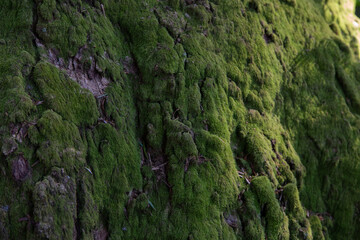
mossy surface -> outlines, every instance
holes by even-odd
[[[94,96],[87,90],[82,88],[74,81],[65,75],[65,73],[61,72],[55,67],[48,63],[40,62],[34,67],[34,81],[49,108],[52,109],[61,115],[66,119],[78,125],[90,125],[96,122],[99,115]]]
[[[352,1],[284,0],[164,0],[126,1],[104,0],[99,1],[65,0],[3,0],[0,4],[0,128],[0,193],[0,214],[0,239],[265,239],[356,239],[360,229],[359,206],[360,107],[359,82],[360,73],[357,19]],[[86,83],[98,86],[99,92],[94,93]]]

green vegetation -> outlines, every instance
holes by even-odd
[[[0,4],[0,150],[0,199],[0,239],[172,239],[355,239],[360,228],[359,202],[360,112],[360,75],[358,35],[353,1],[285,0],[142,0],[95,0],[91,1],[73,0],[3,0]],[[99,95],[83,87],[87,83],[99,86]]]
[[[95,100],[90,91],[82,88],[74,81],[66,77],[65,73],[60,72],[57,68],[48,63],[40,62],[34,68],[34,81],[49,108],[57,112],[66,119],[78,125],[90,125],[97,121],[98,115],[99,116]]]

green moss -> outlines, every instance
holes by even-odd
[[[49,21],[53,19],[54,10],[56,9],[56,1],[54,0],[47,0],[43,1],[37,1],[38,3],[38,8],[39,14],[45,21]]]
[[[178,121],[174,120],[168,120],[167,123],[167,129],[169,130],[167,138],[167,139],[172,142],[169,142],[169,146],[172,146],[172,150],[179,160],[180,159],[185,159],[189,157],[193,157],[198,156],[198,151],[196,146],[194,142],[194,134],[191,129],[187,126]],[[177,147],[180,146],[182,147]]]
[[[285,3],[290,5],[291,6],[295,7],[296,5],[296,0],[283,0],[284,3],[285,1]]]
[[[72,123],[63,120],[61,116],[51,110],[48,110],[43,113],[36,126],[36,130],[34,126],[30,132],[31,136],[30,137],[33,143],[39,146],[39,147],[36,153],[42,164],[48,169],[54,166],[62,167],[70,171],[70,170],[77,168],[85,162],[85,151],[80,134],[76,126]]]
[[[319,218],[315,215],[314,215],[310,217],[309,221],[310,221],[313,237],[314,240],[324,240],[325,238],[322,229],[322,225]]]
[[[25,121],[30,114],[34,109],[34,105],[29,95],[25,91],[23,78],[19,77],[5,77],[2,82],[3,83],[2,88],[4,93],[1,98],[0,104],[0,108],[2,113],[2,118],[7,122],[20,122]]]
[[[51,175],[47,176],[43,181],[39,182],[35,185],[33,194],[34,204],[34,220],[36,223],[36,230],[40,237],[50,239],[73,239],[75,229],[76,207],[76,194],[75,181],[65,173],[63,169],[55,168],[51,171]]]
[[[255,240],[255,239],[264,240],[265,238],[265,234],[263,229],[259,220],[255,222],[253,221],[251,221],[249,222],[247,227],[246,228],[245,233],[248,238],[252,240],[252,239]]]
[[[122,228],[126,217],[123,215],[126,199],[130,199],[134,197],[125,193],[130,192],[134,189],[140,189],[142,185],[142,180],[140,170],[140,157],[137,152],[138,144],[130,135],[126,137],[118,132],[108,124],[100,124],[92,131],[88,131],[86,135],[88,144],[89,164],[94,175],[93,196],[95,204],[103,211],[108,212],[109,224],[109,229],[116,237],[123,234]]]
[[[5,177],[0,179],[0,189],[9,194],[0,197],[0,207],[10,205],[10,212],[0,215],[0,234],[4,232],[12,239],[69,239],[75,237],[87,239],[106,235],[110,239],[270,239],[323,239],[322,230],[329,239],[350,239],[359,229],[355,203],[359,202],[359,170],[357,163],[359,152],[358,88],[359,66],[356,62],[358,52],[353,23],[346,20],[348,12],[337,1],[271,0],[187,1],[133,1],[83,1],[77,0],[61,1],[5,1],[0,4],[2,30],[0,34],[0,112],[2,151],[17,147],[13,155],[22,153],[31,165],[32,177],[21,184],[12,180],[11,157],[0,156],[0,172]],[[94,96],[52,65],[38,60],[46,61],[49,48],[68,65],[70,56],[80,55],[81,66],[87,71],[94,61],[99,75],[111,80],[105,95],[95,100]],[[306,220],[303,205],[311,212],[329,212],[333,221],[327,216],[321,224],[315,216]],[[18,220],[29,214],[36,223],[27,229],[28,222]],[[36,48],[34,36],[45,46]],[[102,121],[97,123],[100,108]]]
[[[350,101],[351,107],[353,107],[354,111],[358,111],[359,108],[360,110],[360,98],[357,91],[357,87],[354,82],[350,79],[347,73],[341,67],[337,67],[336,70],[336,78],[338,81],[346,97],[347,96],[348,97]]]
[[[86,89],[81,88],[77,83],[66,76],[64,72],[59,71],[56,67],[48,63],[41,62],[36,65],[34,72],[34,80],[46,102],[49,107],[60,114],[66,119],[76,124],[80,125],[93,124],[97,119],[99,115],[96,104],[95,99],[91,93],[91,92]]]
[[[246,99],[247,104],[248,108],[252,108],[257,110],[261,112],[265,111],[264,110],[264,107],[259,97],[255,93],[251,91],[247,96]]]
[[[29,116],[31,112],[35,109],[35,107],[30,96],[26,91],[26,79],[30,74],[32,67],[35,63],[33,56],[27,51],[19,49],[15,56],[8,58],[0,64],[0,72],[2,73],[1,82],[1,88],[2,94],[0,98],[0,109],[2,113],[2,117],[7,123],[12,122],[12,123],[25,121]],[[5,53],[1,51],[1,54]]]
[[[149,118],[147,127],[146,131],[147,133],[147,139],[149,146],[159,149],[161,148],[163,141],[163,131],[164,133],[163,126],[163,121],[160,114],[161,112],[161,106],[157,103],[150,103],[147,107],[148,110],[145,112],[151,112],[155,113],[154,115],[150,116],[143,116]]]
[[[86,239],[92,236],[94,229],[98,228],[100,224],[100,217],[99,210],[94,200],[93,193],[91,190],[92,186],[92,177],[87,170],[86,172],[83,172],[81,179],[80,184],[77,185],[77,203],[78,201],[77,211],[79,211],[78,216],[79,221],[78,224],[78,228],[81,229],[81,236]]]
[[[264,214],[265,224],[264,224],[266,232],[268,239],[278,239],[279,236],[282,235],[282,228],[284,216],[280,208],[278,201],[276,200],[274,191],[267,177],[262,176],[253,179],[251,183],[251,187],[255,194],[259,203],[260,208]]]
[[[290,184],[292,183],[285,185],[284,189],[283,194],[284,192],[284,198],[286,199],[287,203],[287,210],[291,215],[299,220],[303,219],[305,216],[305,214],[302,206],[300,200],[298,190],[295,184]]]

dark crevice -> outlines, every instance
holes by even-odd
[[[351,110],[352,109],[350,100],[347,95],[346,92],[346,86],[343,79],[340,76],[338,71],[336,71],[335,78],[337,80],[336,83],[337,87],[340,91],[343,96],[344,96],[345,102],[348,107]]]
[[[82,192],[81,184],[81,180],[79,180],[77,181],[76,196],[76,213],[75,226],[76,236],[74,233],[75,240],[77,239],[81,239],[82,232],[81,230],[80,215],[81,209],[83,204],[81,200],[81,190]]]
[[[360,4],[359,0],[356,0],[356,2],[355,15],[360,18]]]
[[[139,66],[133,53],[131,51],[131,58],[133,62],[133,66],[135,70],[135,75],[134,73],[132,77],[136,80],[133,82],[135,82],[132,87],[133,87],[133,93],[137,93],[136,92],[140,87],[140,83],[143,82],[143,78],[139,68]],[[136,120],[139,131],[142,128],[141,127],[140,113],[140,104],[141,100],[134,96],[133,99],[135,103],[136,113]],[[139,132],[138,130],[138,134]]]

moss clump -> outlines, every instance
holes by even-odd
[[[276,200],[274,191],[267,177],[263,176],[252,179],[251,188],[254,192],[258,202],[259,202],[259,208],[263,214],[265,222],[263,225],[265,226],[266,236],[270,239],[278,239],[283,233],[283,223],[284,215],[280,208],[278,201]]]
[[[42,1],[37,1],[38,10],[39,14],[44,20],[49,21],[53,19],[54,10],[56,9],[56,0],[40,0]]]
[[[28,51],[22,50],[17,53],[16,57],[6,58],[6,60],[1,63],[0,68],[0,72],[2,73],[1,82],[2,83],[0,89],[2,92],[0,99],[0,109],[2,114],[2,119],[9,123],[22,122],[28,118],[30,114],[35,108],[30,95],[26,91],[27,83],[26,79],[30,74],[32,67],[35,63],[35,59],[33,57]],[[4,52],[0,51],[3,55],[6,51]]]
[[[39,149],[35,152],[43,165],[48,169],[54,166],[62,167],[66,169],[70,172],[75,168],[77,168],[85,163],[85,154],[86,154],[82,140],[79,131],[75,125],[69,121],[63,120],[61,116],[51,110],[48,110],[43,113],[36,126],[32,126],[29,132],[32,143],[38,145]]]
[[[3,119],[8,122],[21,122],[25,120],[30,114],[33,109],[34,111],[34,105],[29,95],[25,91],[23,78],[19,77],[5,77],[2,82],[3,83],[2,87],[3,93],[1,100],[0,107],[2,114]]]
[[[38,87],[48,106],[66,119],[78,125],[91,125],[96,121],[99,115],[96,104],[95,99],[91,93],[91,92],[86,89],[81,88],[76,82],[72,80],[54,66],[48,63],[40,62],[35,66],[34,75],[34,80]]]
[[[65,173],[64,169],[55,168],[51,170],[51,174],[42,181],[37,183],[34,188],[33,194],[34,206],[34,220],[36,223],[36,230],[39,236],[43,238],[54,240],[59,238],[72,240],[76,230],[75,228],[76,210],[76,189],[75,180]]]
[[[311,225],[312,232],[313,238],[315,240],[325,240],[325,238],[322,229],[322,225],[320,220],[318,216],[314,215],[312,216],[311,216],[309,220]]]
[[[299,220],[303,219],[305,216],[305,214],[302,206],[300,200],[298,190],[295,184],[290,184],[292,183],[288,184],[284,187],[284,198],[286,199],[287,203],[287,210],[291,215]]]

